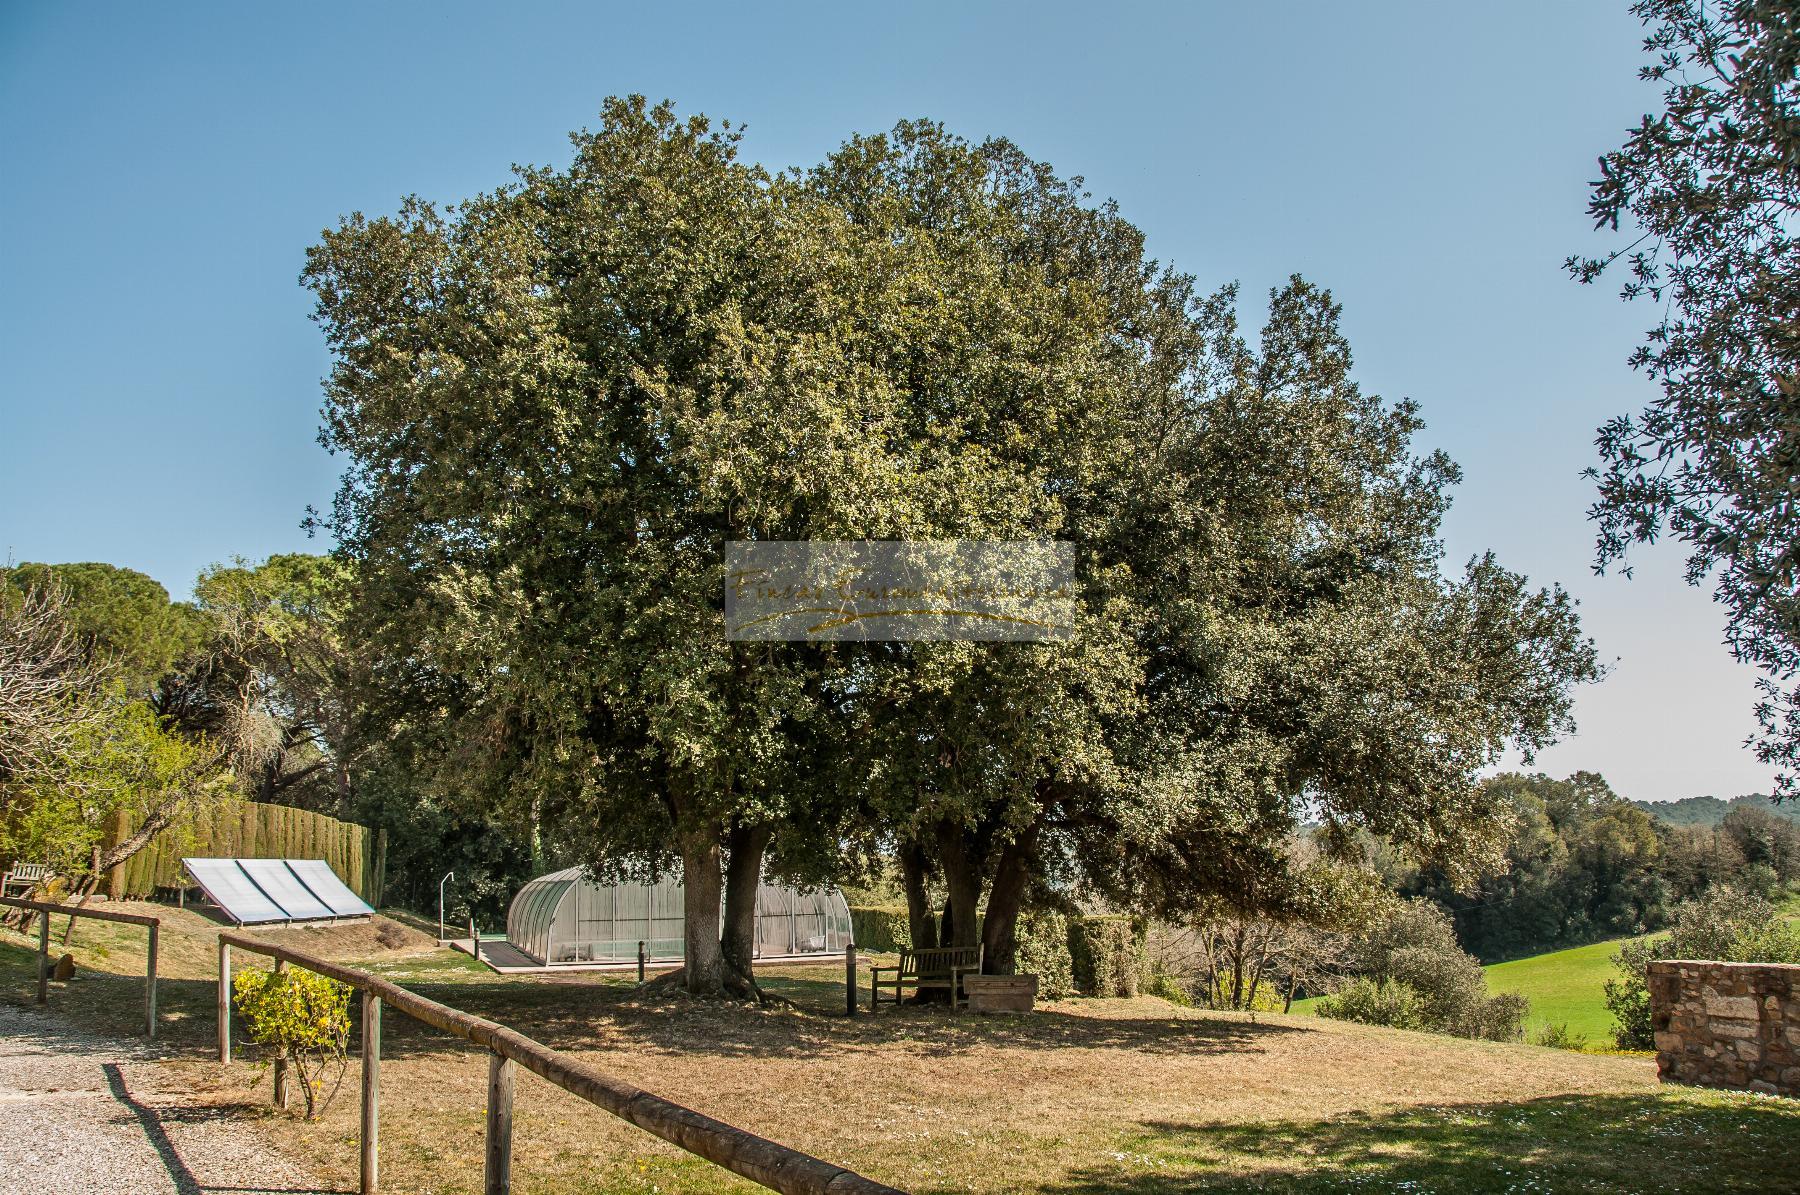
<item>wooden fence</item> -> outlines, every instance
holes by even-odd
[[[504,1026],[425,998],[375,975],[238,933],[220,932],[217,1003],[218,1055],[223,1064],[231,1061],[231,952],[234,947],[273,958],[278,970],[289,963],[346,984],[362,992],[361,1193],[368,1195],[378,1192],[379,1088],[382,1004],[386,1004],[415,1019],[485,1048],[488,1052],[485,1187],[487,1195],[509,1193],[514,1066],[515,1062],[559,1087],[687,1151],[783,1195],[901,1195],[898,1191],[838,1166],[762,1138],[636,1088]]]
[[[182,857],[280,858],[324,859],[357,895],[376,908],[382,907],[386,833],[297,808],[227,798],[199,803],[128,860],[110,871],[104,879],[104,890],[114,899],[149,897],[159,888],[176,888],[192,882],[182,874]],[[137,826],[123,810],[109,830],[108,844],[124,840]]]
[[[36,1001],[40,1006],[48,1002],[50,918],[52,914],[64,914],[71,918],[82,917],[148,927],[148,943],[144,1008],[147,1037],[154,1039],[157,1025],[157,974],[160,918],[7,897],[0,897],[0,904],[34,912],[39,915],[39,932],[37,990]]]

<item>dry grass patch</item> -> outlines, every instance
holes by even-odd
[[[630,976],[497,977],[459,954],[408,947],[378,950],[360,961],[408,986],[586,1057],[617,1077],[758,1133],[914,1191],[1031,1191],[1094,1195],[1174,1190],[1269,1189],[1590,1190],[1780,1190],[1792,1177],[1774,1158],[1800,1147],[1800,1103],[1659,1088],[1649,1061],[1460,1040],[1304,1018],[1192,1012],[1155,999],[1060,1001],[1023,1020],[954,1016],[938,1008],[908,1008],[845,1020],[840,968],[792,968],[768,973],[767,986],[794,1005],[752,1008],[635,989]],[[383,1080],[383,1167],[390,1191],[471,1192],[480,1190],[485,1063],[475,1051],[393,1014],[387,1019]],[[519,1076],[514,1174],[520,1192],[692,1192],[753,1189],[528,1075]],[[353,1085],[316,1125],[251,1109],[267,1098],[266,1077],[242,1065],[227,1071],[203,1060],[211,1028],[211,952],[183,949],[175,1001],[187,1010],[170,1028],[170,1081],[207,1090],[221,1104],[245,1105],[286,1147],[342,1185],[354,1186],[356,1116]],[[74,1018],[105,1018],[99,975],[52,996]],[[302,947],[344,958],[366,943],[343,928],[315,932],[328,940]],[[0,978],[6,978],[10,946],[0,941]],[[129,967],[121,944],[110,961]]]

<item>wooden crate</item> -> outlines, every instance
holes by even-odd
[[[980,1013],[1028,1013],[1033,1010],[1038,984],[1037,975],[994,976],[982,975],[967,975],[962,982],[968,1010]]]

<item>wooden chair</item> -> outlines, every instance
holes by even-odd
[[[13,896],[15,887],[19,890],[18,894],[24,896],[43,883],[49,873],[49,866],[42,864],[15,863],[5,876],[0,878],[0,896]]]
[[[952,1007],[957,1009],[966,998],[962,989],[963,975],[980,973],[983,959],[982,946],[970,947],[946,947],[901,951],[899,964],[895,966],[876,966],[871,968],[870,1007],[872,1013],[882,1003],[900,1004],[905,996],[904,987],[911,985],[914,994],[928,990],[944,990],[949,993]]]

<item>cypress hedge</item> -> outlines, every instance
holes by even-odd
[[[1138,994],[1146,967],[1147,926],[1140,919],[1111,915],[1094,915],[1072,919],[1069,924],[1068,941],[1076,988],[1085,995],[1130,997]]]
[[[854,942],[859,949],[885,953],[894,953],[912,947],[907,909],[903,906],[850,906]]]
[[[379,908],[382,895],[381,862],[374,829],[298,808],[230,799],[200,802],[107,877],[104,889],[115,899],[149,897],[159,890],[186,884],[180,862],[183,857],[214,857],[324,859],[355,894]],[[136,822],[123,811],[112,826],[108,843],[121,841],[136,829]]]

